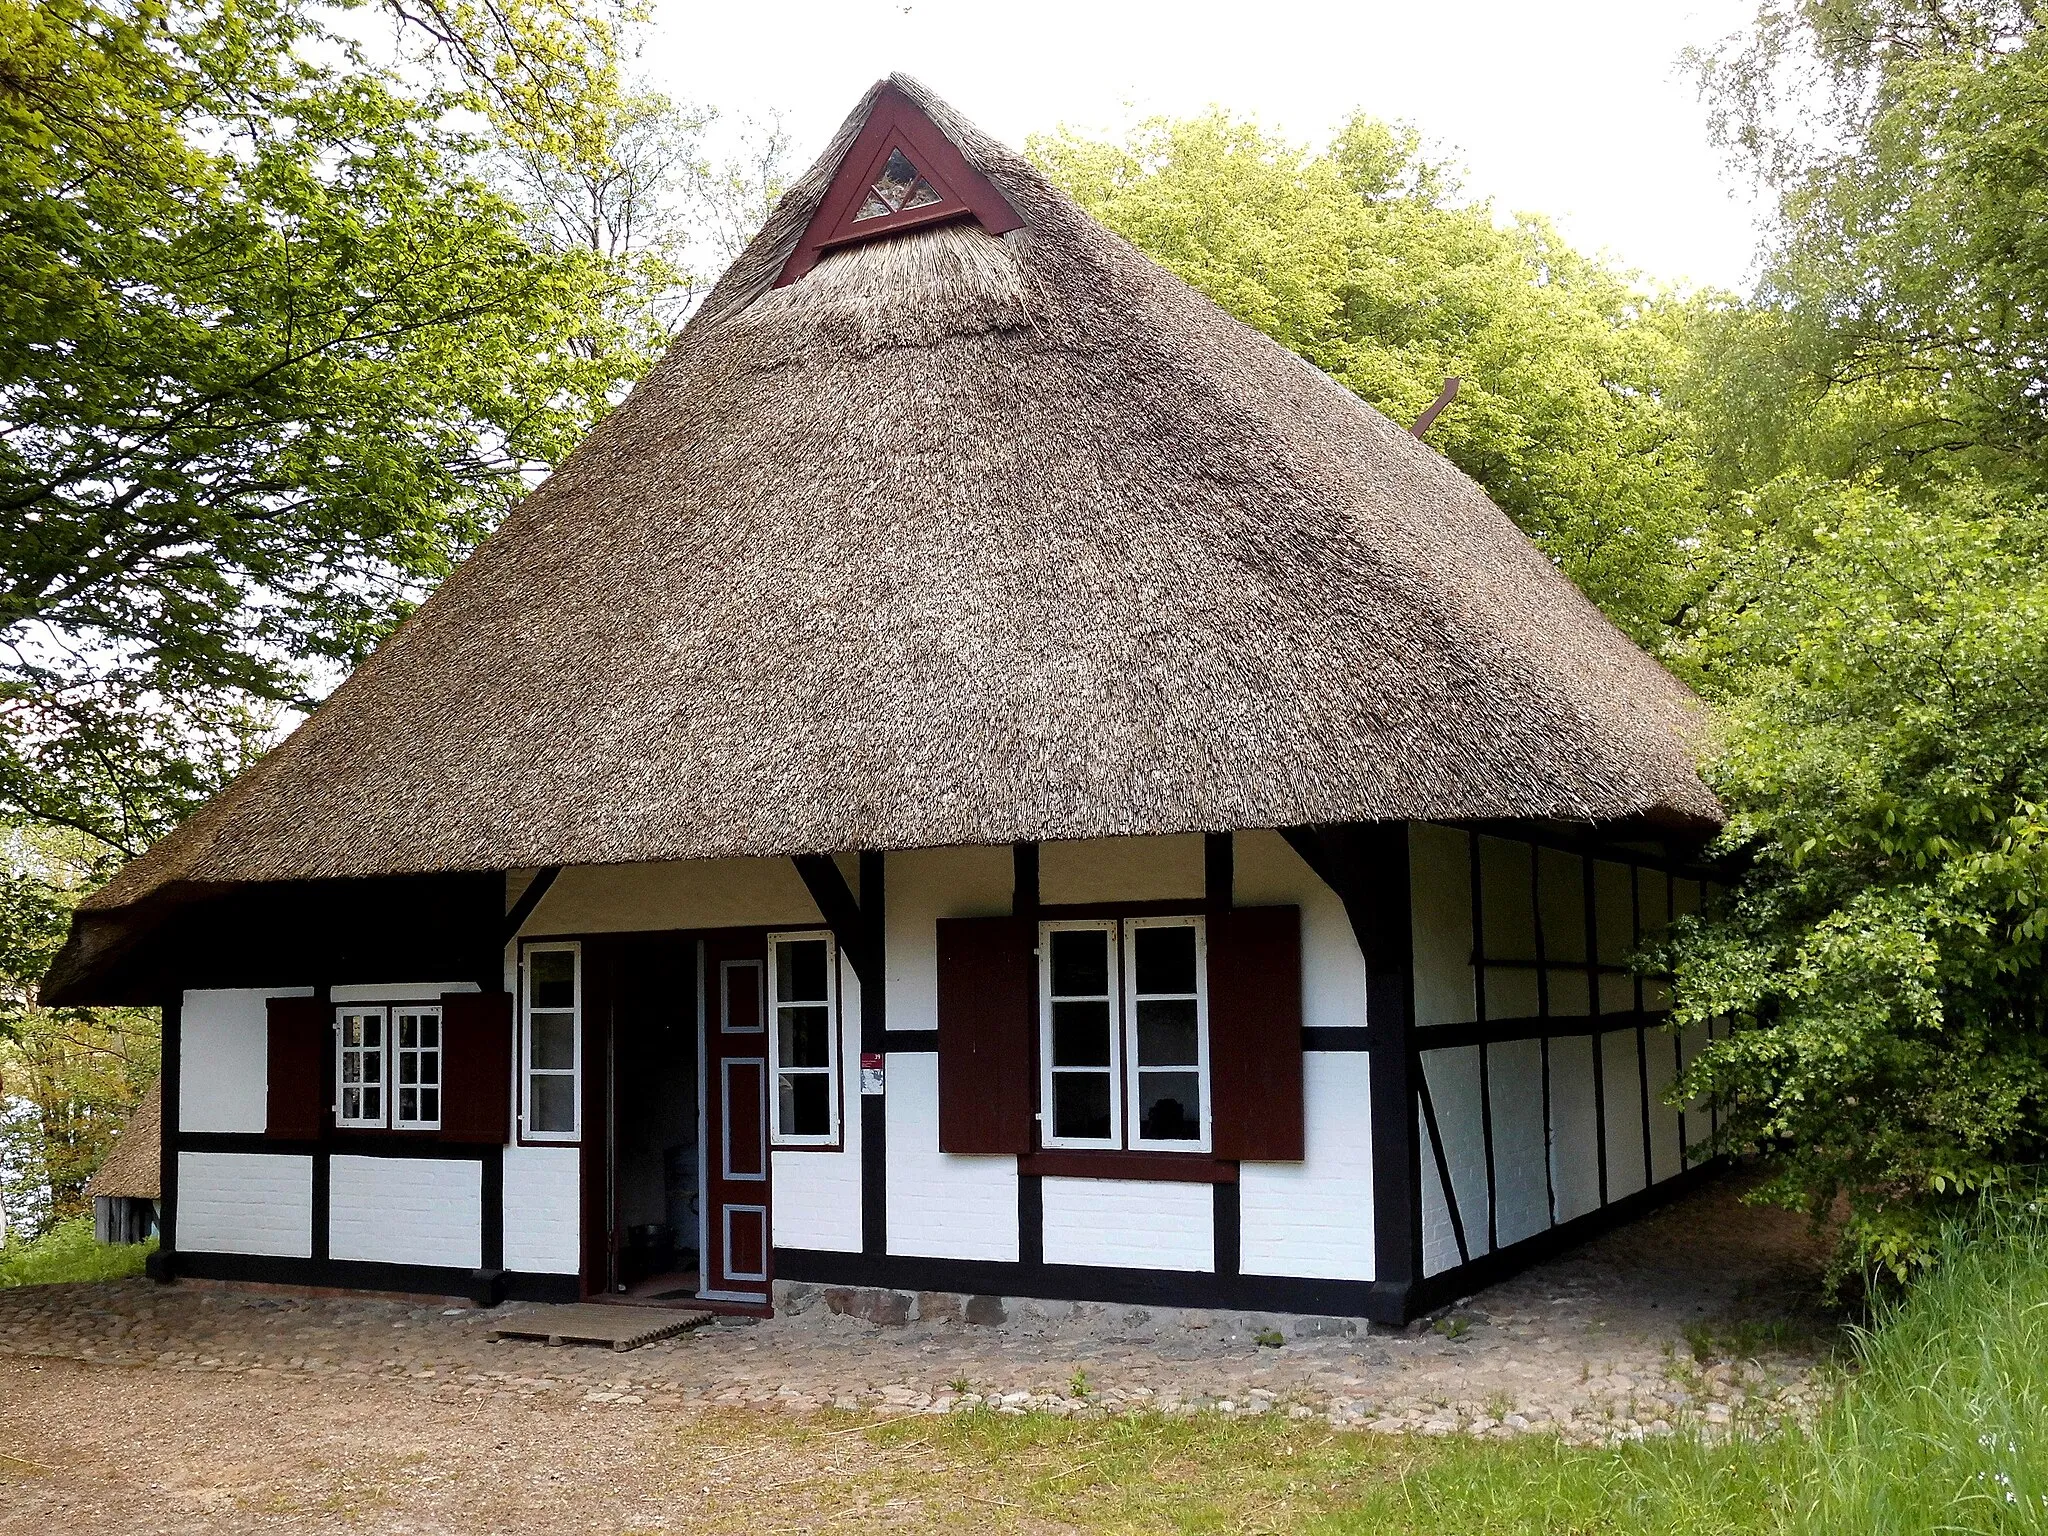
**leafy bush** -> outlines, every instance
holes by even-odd
[[[91,1219],[76,1219],[61,1223],[33,1241],[0,1245],[0,1288],[27,1285],[105,1281],[140,1275],[148,1255],[158,1246],[155,1239],[132,1245],[106,1245],[95,1241]]]
[[[1734,1018],[1742,1027],[1703,1052],[1685,1088],[1720,1100],[1727,1141],[1770,1152],[1777,1174],[1766,1194],[1822,1214],[1848,1199],[1846,1262],[1904,1276],[1931,1259],[1944,1211],[2020,1166],[2043,1160],[2048,1081],[2048,603],[2048,512],[1959,484],[1930,506],[1873,488],[1782,484],[1756,504],[1758,534],[1736,554],[1691,652],[1695,675],[1724,700],[1727,728],[1709,774],[1733,814],[1722,845],[1750,861],[1732,901],[1678,937],[1678,1019]]]

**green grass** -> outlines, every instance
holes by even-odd
[[[34,1241],[0,1245],[0,1288],[57,1283],[103,1281],[140,1275],[148,1254],[157,1247],[154,1239],[135,1245],[105,1245],[95,1242],[91,1218],[79,1218],[59,1224]]]
[[[1838,1394],[1808,1431],[1713,1445],[1683,1436],[1610,1450],[1570,1449],[1544,1437],[1510,1442],[1398,1439],[1334,1431],[1316,1421],[1143,1415],[1082,1421],[978,1412],[941,1418],[914,1417],[861,1432],[885,1459],[860,1478],[879,1497],[968,1498],[996,1529],[1051,1520],[1093,1531],[1303,1531],[1325,1536],[1507,1536],[1511,1533],[1656,1533],[1660,1536],[1898,1536],[1908,1533],[2048,1533],[2048,1205],[2014,1201],[1988,1213],[1976,1231],[1949,1244],[1953,1257],[1850,1343]]]

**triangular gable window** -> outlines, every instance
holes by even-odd
[[[885,163],[882,177],[871,186],[868,197],[854,217],[854,223],[940,204],[944,199],[919,172],[900,147],[892,147]]]
[[[1021,226],[1022,221],[1006,201],[923,112],[894,86],[883,88],[774,286],[783,286],[803,276],[826,251],[874,237],[956,219],[972,218],[993,235]]]

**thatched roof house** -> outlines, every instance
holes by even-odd
[[[285,743],[83,905],[48,988],[56,1000],[155,1000],[200,989],[474,974],[531,920],[557,870],[602,885],[605,871],[801,866],[814,907],[843,947],[882,946],[830,855],[871,859],[877,908],[892,859],[929,851],[1204,836],[1283,832],[1359,917],[1362,838],[1412,823],[1531,828],[1586,852],[1631,842],[1629,859],[1678,857],[1719,819],[1687,746],[1695,705],[1685,690],[1602,617],[1457,468],[1332,381],[1156,266],[913,81],[878,82],[631,398]],[[711,927],[670,917],[647,917],[650,932]]]
[[[93,1204],[97,1239],[103,1242],[139,1242],[149,1235],[155,1225],[155,1203],[160,1198],[161,1079],[150,1085],[116,1139],[111,1150],[87,1184],[86,1196]]]

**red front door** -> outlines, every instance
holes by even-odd
[[[768,1039],[766,1029],[766,942],[760,933],[718,933],[698,941],[699,994],[704,1140],[700,1294],[713,1299],[767,1303],[772,1279],[768,1126]]]

